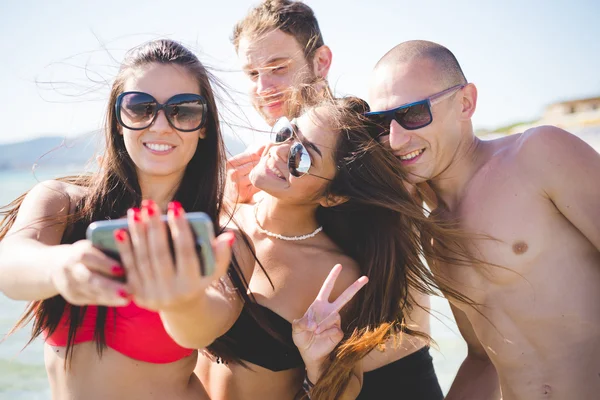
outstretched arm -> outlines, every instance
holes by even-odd
[[[127,293],[127,286],[110,278],[123,275],[123,270],[120,265],[97,249],[93,248],[89,241],[82,240],[72,244],[60,244],[67,225],[67,220],[73,200],[69,193],[77,191],[75,187],[59,181],[48,181],[37,184],[26,196],[19,209],[15,222],[0,243],[0,291],[9,297],[18,300],[43,300],[60,294],[69,302],[76,305],[93,304],[112,306],[126,305],[129,301],[119,295]]]
[[[181,205],[175,201],[169,205],[168,222],[173,240],[174,256],[172,256],[169,244],[166,224],[161,221],[159,209],[153,201],[144,200],[142,210],[133,209],[128,212],[129,231],[122,230],[116,231],[115,236],[135,302],[142,307],[159,313],[167,332],[182,347],[198,349],[208,346],[234,323],[241,310],[241,302],[237,296],[228,294],[226,290],[218,290],[221,285],[220,280],[227,272],[231,258],[231,248],[235,236],[231,231],[220,235],[213,244],[216,264],[212,275],[203,277],[192,231]]]

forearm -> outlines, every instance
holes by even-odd
[[[353,374],[346,388],[342,394],[338,399],[345,400],[355,400],[360,393],[362,387],[360,379],[354,374]]]
[[[28,301],[41,300],[55,296],[58,292],[51,279],[51,271],[56,268],[60,253],[64,250],[65,245],[48,246],[33,239],[20,238],[16,239],[6,238],[0,242],[0,291],[10,298],[17,300],[24,300]]]
[[[446,397],[446,400],[458,400],[483,399],[496,400],[501,399],[501,395],[498,377],[495,369],[492,363],[488,360],[481,360],[474,357],[467,357],[463,362]]]
[[[180,306],[175,310],[161,311],[160,315],[166,330],[176,343],[183,347],[188,348],[198,349],[206,347],[228,330],[237,317],[236,306],[232,300],[226,299],[217,289],[211,288],[207,293]]]
[[[349,382],[345,389],[337,399],[344,400],[355,400],[358,396],[362,388],[362,371],[358,367],[354,369]],[[307,376],[311,383],[316,383],[320,378],[322,374],[321,365],[306,365],[306,372]]]

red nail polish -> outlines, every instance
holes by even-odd
[[[169,209],[171,209],[175,218],[177,218],[181,216],[183,212],[183,209],[181,203],[177,201],[171,201],[173,202],[169,203]]]
[[[153,216],[157,213],[156,204],[153,200],[147,199],[148,200],[143,200],[141,204],[142,208],[146,210],[148,216]]]
[[[118,289],[117,294],[119,297],[124,298],[129,298],[130,295],[123,289]]]
[[[230,232],[230,236],[227,240],[228,245],[231,247],[232,247],[236,239],[235,234]]]
[[[123,242],[126,240],[126,233],[124,229],[119,229],[114,232],[114,236],[117,241],[122,243]]]
[[[133,214],[133,218],[134,222],[141,222],[141,210],[138,208],[132,208]]]
[[[169,209],[180,208],[182,207],[181,203],[179,201],[173,200],[168,205],[168,207]]]
[[[156,213],[156,211],[153,205],[149,205],[151,206],[146,207],[146,210],[149,217],[154,216]]]
[[[115,265],[111,267],[111,271],[113,275],[118,276],[120,277],[125,275],[125,271],[124,268],[118,265]]]

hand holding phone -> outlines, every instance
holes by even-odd
[[[105,221],[96,223],[88,229],[90,240],[102,250],[119,257],[126,272],[127,284],[131,289],[132,298],[140,307],[163,313],[185,313],[193,303],[200,301],[216,280],[226,274],[231,258],[231,248],[234,237],[232,233],[224,233],[214,240],[212,223],[209,217],[202,213],[193,213],[185,214],[179,202],[170,202],[167,216],[161,215],[158,206],[153,201],[145,200],[141,209],[129,209],[126,220]]]
[[[200,258],[201,270],[202,275],[210,275],[214,272],[215,261],[212,249],[212,242],[214,239],[214,231],[212,222],[210,218],[207,214],[201,212],[186,213],[184,216],[188,221],[193,232],[197,253]],[[94,222],[87,227],[86,235],[87,239],[91,241],[93,245],[115,260],[121,260],[115,237],[115,232],[122,229],[128,230],[128,222],[127,218]],[[172,256],[175,256],[170,229],[167,229],[168,235],[169,246]],[[163,223],[167,223],[167,215],[163,215],[159,218]]]

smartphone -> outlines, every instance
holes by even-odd
[[[202,212],[194,212],[184,214],[192,229],[195,239],[197,253],[200,259],[201,271],[201,275],[210,275],[214,272],[215,263],[214,254],[212,250],[212,242],[214,238],[214,231],[212,222],[209,216]],[[91,241],[94,246],[102,251],[110,257],[116,260],[120,261],[120,257],[118,251],[113,232],[118,229],[123,229],[127,230],[128,226],[126,218],[111,220],[93,222],[89,225],[86,231],[86,238]],[[172,253],[174,256],[174,251],[172,239],[168,225],[167,226],[169,245]],[[160,220],[167,222],[167,215],[163,215]]]

